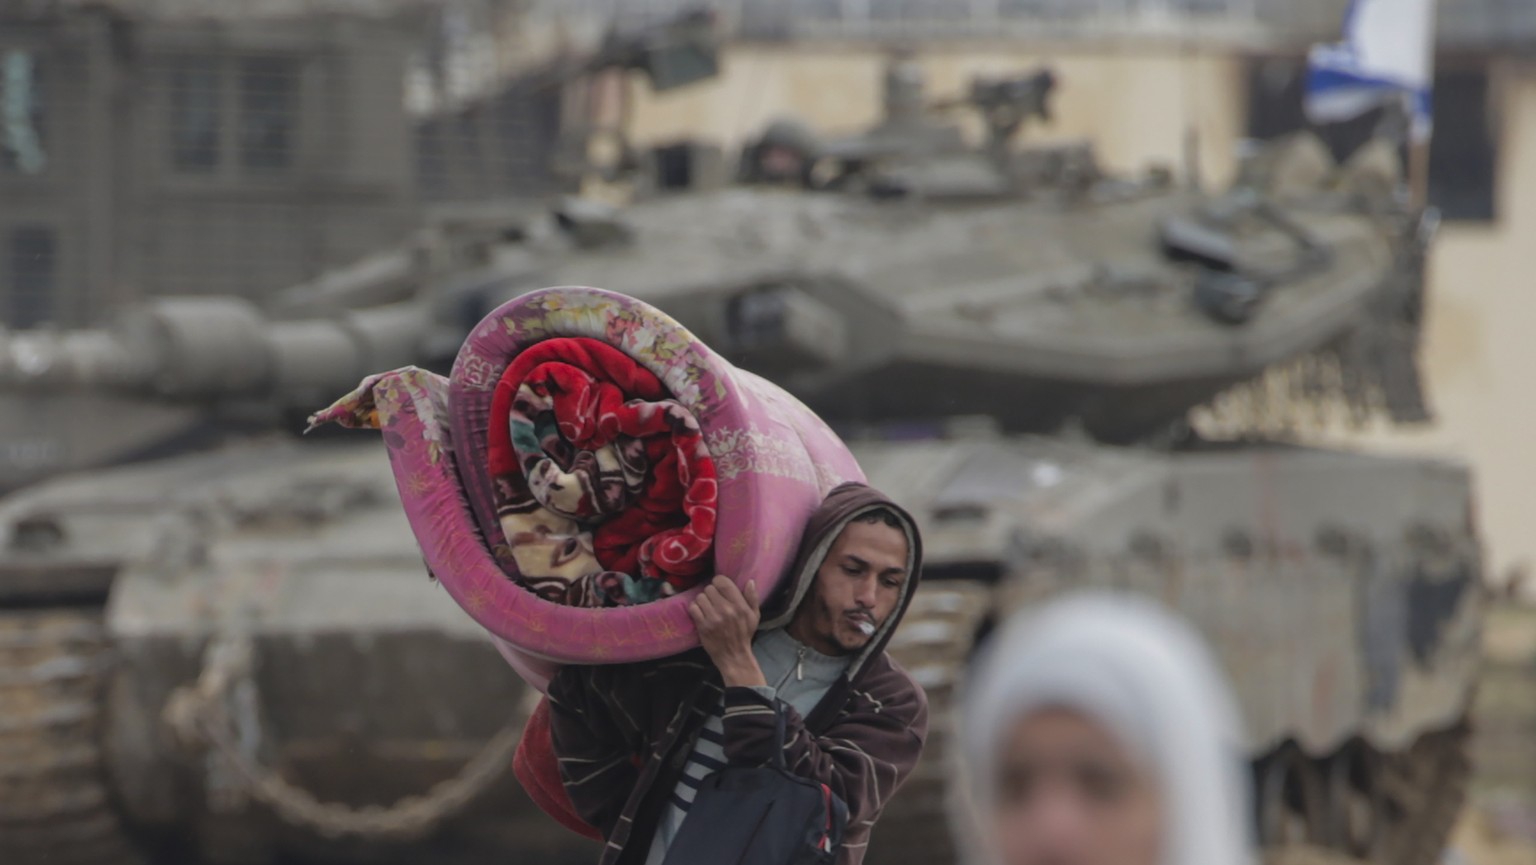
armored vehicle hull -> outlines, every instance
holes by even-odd
[[[530,695],[480,630],[431,582],[399,505],[382,449],[350,443],[308,445],[276,440],[60,480],[17,495],[3,505],[0,605],[0,754],[0,859],[8,863],[103,865],[175,855],[210,863],[263,863],[296,857],[331,862],[482,862],[517,850],[545,861],[588,861],[591,844],[550,823],[526,798],[508,771]]]
[[[1464,797],[1468,778],[1467,717],[1477,672],[1484,599],[1468,475],[1456,464],[1269,445],[1164,453],[1024,439],[861,447],[861,465],[924,521],[925,587],[891,649],[929,691],[935,731],[913,782],[893,800],[872,846],[872,861],[948,861],[955,855],[945,818],[956,804],[951,755],[953,700],[971,651],[999,617],[1060,592],[1095,587],[1152,595],[1190,619],[1209,639],[1237,689],[1256,781],[1256,832],[1267,848],[1302,843],[1335,849],[1380,863],[1437,862]]]

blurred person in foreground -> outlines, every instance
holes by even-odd
[[[1199,635],[1151,601],[1116,595],[1083,593],[1013,618],[996,636],[979,661],[963,710],[963,769],[973,810],[955,814],[959,836],[971,845],[977,865],[1247,865],[1254,861],[1248,821],[1250,794],[1238,713],[1227,683]]]

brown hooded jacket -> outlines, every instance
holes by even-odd
[[[731,765],[758,766],[769,764],[775,744],[774,713],[769,700],[750,688],[723,688],[718,671],[702,649],[659,661],[613,666],[566,666],[549,687],[551,734],[565,787],[576,810],[607,839],[600,865],[642,865],[656,829],[704,723],[724,695],[725,752]],[[872,488],[859,484],[845,484],[832,491],[808,521],[790,578],[764,606],[760,631],[784,627],[805,597],[831,545],[849,521],[880,507],[899,515],[909,538],[909,575],[894,613],[805,718],[786,705],[786,738],[781,744],[788,767],[798,775],[827,784],[849,807],[848,830],[838,865],[857,865],[863,860],[872,828],[883,807],[917,763],[927,733],[927,703],[923,691],[884,651],[920,580],[921,546],[915,524],[907,513]]]

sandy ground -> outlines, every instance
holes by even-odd
[[[1521,839],[1500,830],[1483,810],[1473,808],[1462,821],[1456,832],[1448,856],[1447,865],[1536,865],[1536,841],[1528,837]]]
[[[1443,861],[1445,865],[1536,865],[1536,841],[1525,841],[1515,838],[1498,828],[1495,821],[1481,808],[1474,807],[1468,811],[1453,836],[1452,844]],[[1336,852],[1314,848],[1298,847],[1270,853],[1264,857],[1264,865],[1378,865],[1349,857]]]
[[[1486,661],[1474,715],[1474,777],[1472,800],[1452,840],[1447,865],[1536,865],[1536,604],[1515,605],[1498,603],[1491,611],[1485,632]]]

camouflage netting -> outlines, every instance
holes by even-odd
[[[1359,321],[1350,330],[1311,352],[1265,370],[1260,376],[1230,388],[1190,413],[1190,425],[1205,438],[1226,439],[1249,437],[1288,438],[1307,433],[1359,429],[1376,422],[1413,426],[1431,421],[1418,366],[1425,299],[1425,246],[1436,224],[1433,213],[1403,217],[1397,259]],[[1402,168],[1395,149],[1379,140],[1366,144],[1344,166],[1336,166],[1324,145],[1312,133],[1299,133],[1247,163],[1239,182],[1273,197],[1305,196],[1320,190],[1344,197],[1356,207],[1388,213],[1399,212]]]
[[[1257,436],[1289,438],[1305,433],[1357,429],[1382,421],[1396,425],[1420,425],[1432,419],[1423,389],[1418,357],[1422,336],[1424,289],[1422,253],[1409,244],[1360,322],[1339,338],[1314,351],[1267,370],[1258,377],[1230,388],[1190,414],[1190,424],[1200,435],[1214,440]]]

